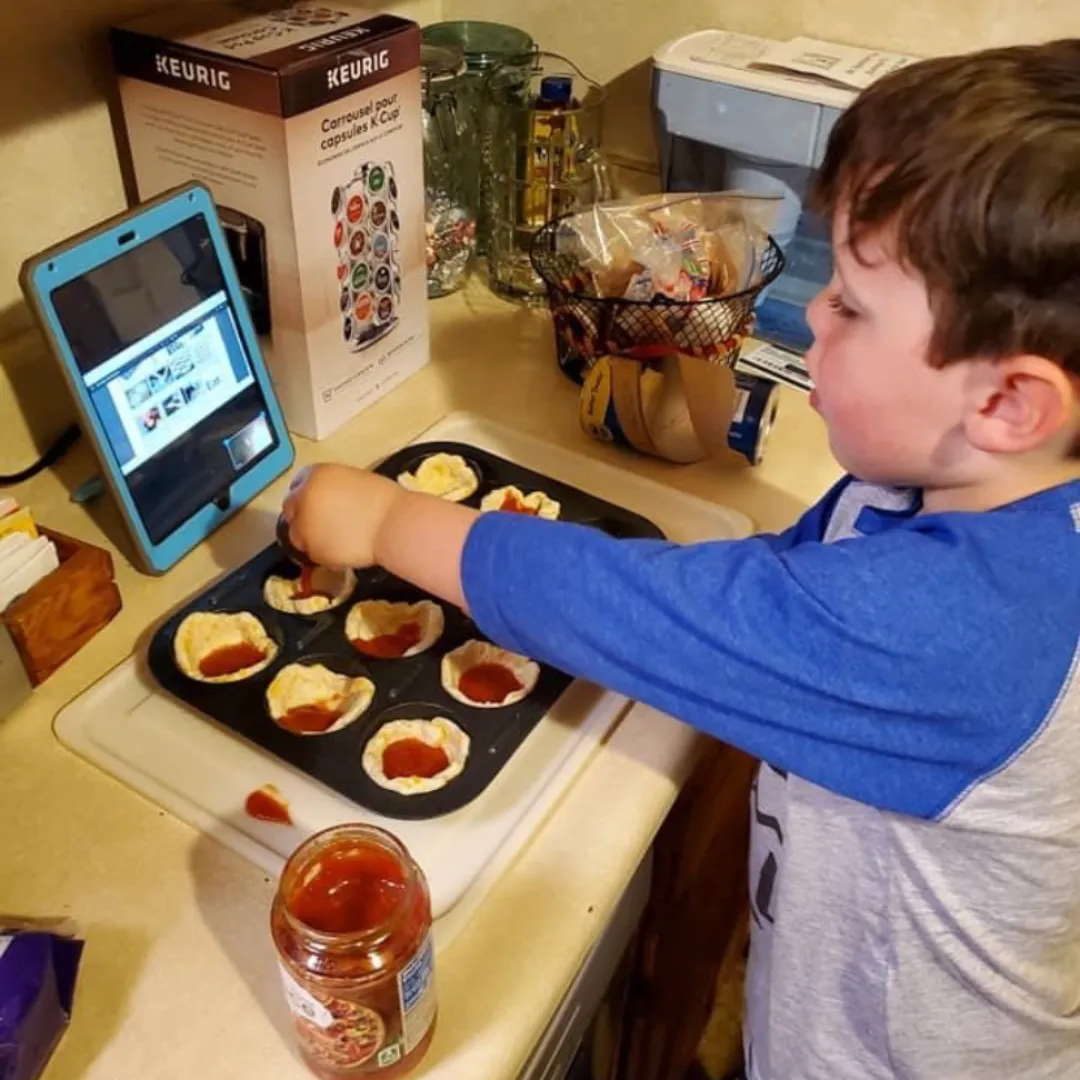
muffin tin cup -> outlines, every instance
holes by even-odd
[[[483,494],[503,486],[494,481],[482,462],[471,451],[471,447],[456,451],[446,451],[462,458],[478,479],[478,489],[465,499],[456,500],[464,505],[478,508]],[[401,461],[391,477],[396,480],[402,474],[409,473],[414,475],[425,460],[440,451],[411,453],[407,456],[395,455],[387,461]],[[378,471],[382,472],[386,470],[382,465]]]
[[[370,738],[374,738],[383,727],[395,721],[420,720],[432,720],[441,716],[452,721],[470,738],[470,747],[461,773],[447,782],[445,786],[432,791],[403,796],[378,784],[364,772],[364,779],[378,790],[409,801],[432,799],[462,782],[470,782],[475,769],[472,737],[470,733],[451,712],[446,705],[431,702],[415,701],[392,706],[376,717],[369,736],[361,750],[361,756]],[[437,816],[433,813],[422,816]]]
[[[275,669],[288,640],[288,635],[278,616],[283,614],[263,603],[263,611],[257,612],[245,607],[228,605],[202,608],[188,607],[176,621],[176,625],[173,630],[173,636],[187,615],[199,611],[225,616],[249,613],[254,614],[262,625],[268,637],[273,641],[277,648],[276,654],[267,664],[242,679],[221,682],[202,679],[184,673],[174,659],[173,663],[177,676],[191,687],[209,688],[219,692],[227,689],[244,687]]]
[[[415,651],[407,650],[405,655],[394,657],[379,657],[358,647],[348,632],[348,620],[353,607],[360,603],[365,603],[374,598],[365,597],[358,599],[353,599],[347,606],[343,628],[351,648],[358,657],[368,660],[377,660],[383,663],[407,662],[434,650],[441,649],[445,633],[446,606],[433,600],[429,597],[422,597],[426,602],[435,604],[443,614],[443,627],[431,643],[420,648],[413,647]],[[404,623],[412,620],[404,619]]]
[[[264,607],[275,614],[279,620],[299,619],[309,622],[319,621],[329,615],[348,609],[354,601],[353,597],[356,589],[344,600],[327,609],[312,612],[286,611],[268,604],[263,600]],[[291,580],[298,580],[300,575],[300,567],[281,554],[281,549],[277,548],[278,560],[263,578],[260,588],[264,588],[266,581],[271,577],[280,577]]]
[[[352,678],[365,677],[374,682],[370,669],[361,656],[354,652],[352,656],[344,655],[339,651],[325,653],[310,653],[290,662],[308,667],[320,665],[335,673]],[[289,735],[306,739],[322,739],[331,738],[343,732],[356,723],[363,721],[371,712],[374,705],[374,696],[365,710],[343,727],[325,732],[311,732],[299,734],[290,731],[271,715],[266,693],[264,693],[263,701],[265,717]],[[267,692],[274,677],[273,674],[266,686]],[[279,666],[274,674],[279,673],[283,669]]]
[[[345,637],[345,619],[353,603],[367,598],[411,602],[433,598],[380,569],[359,571],[357,586],[348,602],[328,611],[306,616],[276,611],[263,601],[263,584],[269,573],[291,572],[279,548],[273,544],[175,613],[154,634],[147,657],[152,674],[166,691],[231,731],[285,761],[358,804],[388,818],[425,819],[459,810],[485,789],[573,680],[569,676],[543,664],[534,691],[519,704],[496,709],[465,706],[449,696],[441,685],[440,666],[443,655],[473,638],[484,639],[473,622],[459,610],[441,602],[445,623],[443,634],[430,649],[413,657],[383,660],[360,654]],[[405,796],[382,788],[367,776],[362,765],[363,747],[382,725],[392,719],[422,719],[443,714],[464,730],[470,738],[470,753],[462,773],[436,792]],[[375,470],[392,478],[414,469],[427,456],[441,452],[462,455],[481,479],[477,491],[462,503],[476,507],[487,492],[511,484],[526,492],[541,490],[561,503],[560,519],[594,525],[616,536],[658,538],[663,534],[646,519],[474,447],[448,441],[409,446],[388,458]],[[182,674],[173,657],[173,641],[179,622],[194,611],[252,612],[280,646],[276,658],[266,668],[242,682],[223,684],[198,683]],[[375,695],[367,710],[345,728],[322,735],[297,735],[280,728],[270,716],[266,702],[266,688],[284,665],[295,663],[320,663],[345,675],[365,675],[375,683]]]

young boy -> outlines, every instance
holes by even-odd
[[[763,759],[755,791],[751,880],[754,930],[747,986],[745,1050],[750,1080],[1069,1080],[1080,1075],[1080,480],[1080,49],[1080,40],[927,61],[893,74],[867,90],[837,124],[821,174],[817,203],[833,222],[836,273],[808,315],[817,340],[806,358],[835,456],[850,474],[784,535],[691,545],[613,540],[589,528],[501,513],[484,514],[405,491],[384,478],[338,466],[318,467],[296,485],[285,505],[294,541],[320,563],[362,566],[377,564],[470,611],[482,631],[500,644],[663,709]]]

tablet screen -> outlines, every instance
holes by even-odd
[[[53,303],[113,456],[151,540],[157,544],[228,489],[232,483],[278,445],[264,395],[255,377],[204,216],[198,214],[52,291]]]

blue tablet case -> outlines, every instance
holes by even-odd
[[[94,445],[104,476],[117,501],[144,568],[154,574],[167,570],[291,466],[295,453],[259,347],[257,336],[210,192],[204,185],[193,183],[169,191],[33,257],[23,265],[20,280],[25,295],[57,359],[74,398],[84,432]],[[146,529],[100,417],[93,404],[53,300],[54,291],[198,215],[202,215],[222,271],[227,297],[255,380],[264,398],[266,415],[277,444],[267,454],[229,482],[226,475],[220,492],[162,539],[155,541]]]

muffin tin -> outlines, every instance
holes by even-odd
[[[392,162],[367,162],[359,167],[349,182],[333,190],[330,208],[333,219],[333,240],[338,256],[337,275],[343,339],[354,352],[366,348],[390,331],[397,324],[401,295],[401,273],[398,247],[400,227],[397,184]]]
[[[380,660],[361,655],[345,638],[345,618],[353,603],[365,599],[412,601],[431,597],[380,569],[359,571],[353,598],[338,608],[311,616],[284,614],[269,607],[263,600],[263,583],[269,574],[297,574],[275,543],[174,613],[152,636],[148,658],[151,671],[164,689],[215,721],[357,803],[389,818],[426,819],[460,809],[482,792],[572,681],[566,674],[543,664],[534,692],[517,705],[500,708],[473,708],[456,702],[443,689],[440,678],[441,656],[472,638],[484,639],[473,622],[454,606],[441,603],[446,623],[443,634],[426,652],[407,659]],[[403,795],[382,788],[368,777],[360,763],[365,745],[382,724],[392,719],[427,718],[442,714],[457,723],[470,737],[472,747],[463,772],[441,789],[420,795]],[[464,504],[476,507],[488,491],[512,484],[526,492],[542,490],[561,503],[561,519],[592,526],[618,537],[660,538],[664,534],[647,519],[475,447],[452,442],[413,444],[388,458],[375,470],[390,477],[413,470],[426,457],[441,452],[461,455],[478,474],[481,485]],[[193,611],[251,611],[280,646],[277,658],[264,670],[245,681],[227,684],[205,684],[182,675],[173,658],[173,639],[179,623]],[[323,735],[294,735],[271,720],[264,697],[270,681],[285,664],[320,663],[349,676],[366,675],[376,684],[375,696],[368,710],[344,729]]]

